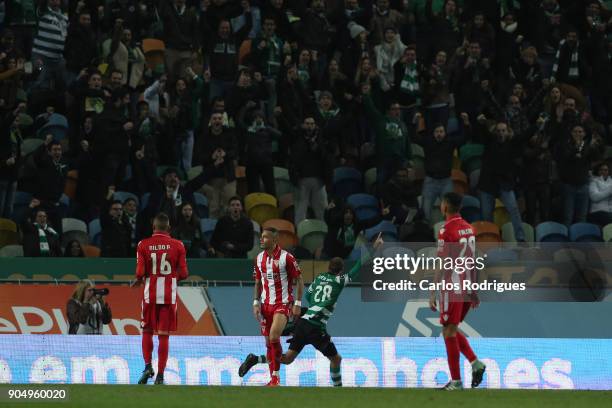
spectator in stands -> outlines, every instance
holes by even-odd
[[[483,58],[480,43],[473,41],[460,48],[457,52],[453,90],[456,102],[456,107],[459,111],[468,113],[471,118],[476,117],[481,113],[485,101],[482,86],[482,81],[491,80],[490,62],[488,58]]]
[[[342,210],[341,217],[336,217],[329,215],[332,211],[326,211],[326,222],[328,226],[328,232],[325,238],[323,252],[325,258],[331,258],[336,257],[347,258],[353,250],[358,236],[361,231],[361,227],[357,223],[355,212],[351,207],[347,206]],[[333,210],[336,204],[332,201],[328,207],[328,210]]]
[[[198,191],[210,178],[207,168],[199,175],[183,185],[181,185],[176,168],[167,168],[164,172],[160,181],[156,182],[152,187],[152,191],[145,216],[149,219],[153,217],[159,212],[163,212],[169,216],[171,225],[175,225],[180,215],[180,208],[184,202],[195,203],[194,192]]]
[[[374,51],[368,39],[369,34],[363,26],[351,21],[348,26],[350,37],[352,40],[344,53],[343,51],[341,62],[342,70],[350,80],[355,79],[356,70],[363,58],[374,59]]]
[[[83,250],[79,241],[77,240],[72,240],[67,243],[65,248],[64,250],[63,257],[83,257],[85,256]]]
[[[412,220],[417,212],[418,206],[418,192],[414,184],[414,171],[407,167],[399,167],[390,179],[381,186],[379,196],[381,201],[383,218],[391,221],[396,224],[403,224]]]
[[[590,75],[590,71],[588,63],[588,57],[584,48],[584,45],[580,43],[577,29],[569,28],[564,39],[559,43],[559,47],[555,56],[555,61],[552,70],[552,77],[556,82],[568,84],[581,88],[586,85],[585,80]]]
[[[495,205],[495,199],[499,196],[510,216],[517,242],[525,242],[525,235],[515,193],[516,180],[517,174],[516,161],[520,157],[523,140],[514,134],[511,128],[504,122],[487,123],[485,116],[481,115],[477,118],[481,125],[486,127],[483,141],[485,148],[482,158],[482,164],[478,187],[480,194],[482,220],[492,222]]]
[[[229,199],[229,213],[219,219],[217,223],[211,239],[211,245],[214,249],[216,256],[228,258],[246,258],[247,252],[252,249],[254,233],[252,221],[243,213],[243,208],[241,199],[235,196]]]
[[[262,83],[263,79],[260,73],[254,73],[247,69],[241,69],[238,75],[238,78],[235,84],[229,89],[226,100],[227,102],[227,113],[232,117],[238,117],[240,111],[249,101],[253,101],[258,105],[262,103],[267,97],[265,89]],[[280,98],[280,93],[284,88],[284,84],[279,91],[279,100]],[[279,105],[282,106],[282,105],[279,101]]]
[[[21,151],[22,139],[15,113],[5,116],[0,129],[0,217],[5,218],[11,218],[13,211],[14,195],[17,187],[18,173],[21,161]]]
[[[184,0],[172,0],[174,1],[161,2],[158,8],[158,12],[163,24],[163,38],[166,48],[164,52],[169,79],[173,82],[185,72],[185,67],[191,65],[192,61],[195,57],[194,53],[199,47],[199,39],[197,18],[193,9],[187,7]]]
[[[585,222],[587,217],[589,197],[589,174],[593,162],[598,159],[601,153],[601,140],[596,137],[587,138],[586,129],[582,126],[578,124],[571,129],[571,137],[566,141],[559,143],[557,156],[557,160],[560,180],[563,184],[563,192],[564,212],[563,221],[568,226],[575,222]]]
[[[46,8],[42,9],[42,14],[38,21],[38,28],[37,33],[34,39],[32,51],[32,60],[40,71],[38,78],[32,85],[32,90],[41,89],[50,89],[52,80],[56,82],[58,89],[64,89],[68,81],[66,74],[65,60],[63,54],[68,31],[68,18],[62,13],[61,6],[61,0],[46,0]]]
[[[187,253],[187,257],[192,258],[205,258],[208,252],[211,256],[215,252],[210,248],[208,243],[203,234],[200,223],[200,219],[194,212],[193,205],[188,202],[184,202],[180,208],[181,214],[178,218],[177,223],[173,226],[171,234],[172,237],[183,242]]]
[[[165,74],[158,77],[150,86],[145,89],[143,96],[145,102],[148,102],[149,106],[149,110],[152,117],[159,121],[164,109],[170,104],[170,98],[168,92],[166,91],[167,77]]]
[[[420,68],[417,63],[417,55],[415,46],[411,45],[405,48],[402,57],[393,65],[394,75],[394,92],[402,108],[403,113],[402,117],[405,122],[412,120],[417,107],[421,102],[421,79]]]
[[[130,28],[124,26],[122,20],[118,19],[115,23],[114,33],[110,41],[107,58],[111,61],[115,71],[121,72],[121,85],[126,85],[132,90],[137,87],[142,79],[145,67],[145,58],[143,52],[139,47],[134,45],[132,31]]]
[[[57,257],[61,256],[61,250],[59,242],[59,234],[47,223],[47,212],[42,208],[40,208],[40,201],[34,198],[29,205],[32,210],[33,221],[29,218],[22,224],[21,228],[23,235],[23,248],[25,257]]]
[[[132,248],[131,246],[132,228],[123,210],[123,205],[121,201],[113,199],[115,188],[114,186],[109,186],[105,202],[101,210],[100,217],[100,222],[102,231],[101,246],[101,256],[115,258],[130,257]]]
[[[590,212],[588,216],[588,221],[597,224],[602,227],[612,223],[612,179],[609,175],[609,165],[606,163],[601,163],[597,169],[597,176],[591,178],[589,186],[589,195],[591,203]]]
[[[407,21],[406,17],[396,9],[390,9],[390,0],[377,0],[374,9],[373,15],[370,24],[369,31],[372,35],[370,40],[372,44],[377,45],[383,43],[387,35],[387,29],[392,29],[396,34]]]
[[[76,78],[82,69],[87,68],[93,64],[98,55],[98,46],[96,33],[91,24],[92,20],[90,10],[83,8],[76,14],[76,19],[70,22],[68,29],[64,54],[66,61],[66,67],[72,78]]]
[[[89,280],[82,280],[77,285],[72,295],[67,304],[66,311],[69,324],[69,334],[78,334],[101,335],[103,330],[103,325],[108,324],[112,321],[112,314],[110,305],[103,300],[103,296],[94,294],[95,284]]]
[[[426,16],[430,23],[431,33],[432,36],[431,40],[432,50],[444,50],[448,56],[455,54],[456,49],[460,46],[463,39],[463,30],[460,21],[460,11],[455,0],[445,0],[441,11],[436,14],[433,10],[433,0],[426,0]]]
[[[450,78],[451,74],[448,62],[448,57],[445,51],[442,50],[437,52],[434,60],[429,69],[423,73],[423,97],[422,106],[426,109],[423,111],[426,129],[430,129],[436,123],[440,123],[445,126],[447,125],[450,113]]]
[[[370,95],[370,86],[366,85],[361,91],[365,91],[364,102],[368,119],[372,122],[376,135],[377,163],[377,182],[381,185],[385,183],[398,169],[405,168],[408,164],[412,157],[411,143],[407,126],[401,119],[401,107],[398,102],[392,101],[389,103],[386,115],[382,115],[376,107]]]
[[[134,256],[136,253],[136,248],[139,241],[145,237],[143,234],[141,223],[142,223],[141,219],[138,215],[138,204],[134,198],[130,197],[124,200],[123,205],[124,220],[129,224],[131,233],[130,238],[130,254]]]
[[[425,157],[425,178],[422,191],[422,208],[425,219],[428,223],[431,219],[431,210],[437,198],[441,198],[445,193],[453,191],[453,182],[451,178],[451,170],[453,162],[454,151],[460,147],[464,140],[464,133],[463,129],[470,127],[469,117],[466,113],[462,113],[461,118],[462,122],[460,128],[462,131],[454,135],[447,135],[445,127],[441,124],[432,126],[434,132],[430,135],[424,135],[421,144],[423,146]]]
[[[486,21],[486,17],[482,11],[477,11],[473,16],[472,21],[466,25],[465,33],[465,37],[468,42],[478,42],[482,49],[482,55],[487,58],[493,60],[495,53],[495,32],[492,26]]]
[[[537,225],[538,223],[550,220],[550,215],[552,180],[552,170],[553,162],[550,135],[544,130],[548,119],[545,115],[540,115],[536,123],[538,129],[528,141],[523,150],[523,164],[522,179],[525,191],[526,217],[526,222],[532,225]]]
[[[302,126],[296,131],[295,142],[291,148],[291,155],[289,172],[291,180],[296,187],[295,204],[295,226],[306,218],[308,206],[312,208],[317,219],[323,219],[325,209],[327,205],[327,195],[325,187],[331,178],[330,155],[325,141],[321,136],[313,116],[307,116],[304,120]]]
[[[203,166],[210,178],[202,188],[208,199],[210,216],[214,218],[220,218],[225,212],[225,203],[236,194],[236,185],[235,172],[238,156],[238,144],[234,129],[223,125],[223,112],[215,111],[211,116],[209,125],[203,139],[202,160]]]
[[[281,135],[279,131],[266,123],[263,111],[254,108],[253,104],[248,103],[241,113],[239,121],[242,132],[243,147],[242,154],[243,160],[246,166],[246,175],[249,193],[261,191],[260,184],[260,179],[263,184],[264,190],[267,194],[275,195],[273,148],[274,143],[279,139]]]
[[[376,59],[376,68],[379,74],[380,74],[381,88],[385,93],[389,91],[395,86],[395,74],[394,65],[403,57],[406,46],[401,41],[400,37],[397,33],[397,29],[391,26],[385,28],[383,42],[374,48],[374,52]],[[403,78],[396,78],[401,81]],[[384,2],[389,0],[380,0]]]

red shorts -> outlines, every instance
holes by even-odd
[[[450,302],[446,305],[442,304],[440,306],[440,323],[444,326],[448,324],[452,324],[457,325],[462,322],[468,313],[471,307],[471,302]]]
[[[177,330],[177,304],[155,304],[142,302],[141,323],[141,328],[153,331],[163,331],[168,332]]]
[[[274,305],[262,304],[261,311],[262,319],[260,323],[262,335],[267,337],[270,333],[270,329],[273,321],[274,314],[279,313],[289,318],[291,314],[291,304],[278,304]]]

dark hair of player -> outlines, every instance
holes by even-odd
[[[170,229],[170,223],[168,215],[164,213],[158,213],[154,219],[153,222],[153,227],[155,231],[169,231]]]
[[[271,232],[274,238],[278,237],[278,230],[276,228],[272,227],[266,227],[262,230],[265,231],[266,231]]]
[[[335,257],[330,260],[328,268],[330,273],[334,275],[338,275],[343,271],[344,267],[344,262],[342,258],[339,257]]]
[[[462,197],[461,195],[454,192],[449,192],[445,194],[444,193],[443,199],[447,204],[448,208],[448,212],[454,214],[458,213],[461,208],[462,201]]]

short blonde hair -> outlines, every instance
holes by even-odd
[[[74,299],[82,303],[84,300],[85,291],[90,287],[94,287],[95,286],[93,282],[91,280],[87,279],[83,279],[78,283],[77,284],[72,294],[72,299]]]

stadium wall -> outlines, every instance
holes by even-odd
[[[140,349],[140,337],[133,336],[2,335],[0,339],[0,383],[55,383],[136,384],[143,366]],[[495,388],[564,389],[612,389],[612,340],[596,339],[514,339],[493,338],[471,340],[474,350],[488,366],[482,387]],[[440,338],[335,338],[336,345],[343,356],[342,374],[344,386],[387,387],[438,387],[447,382],[449,375],[445,354],[444,341]],[[248,352],[265,353],[262,337],[228,337],[184,336],[171,338],[169,359],[165,374],[166,384],[207,385],[262,385],[269,379],[268,368],[264,365],[257,366],[243,380],[236,374],[241,360]],[[292,365],[281,367],[282,384],[294,386],[330,386],[328,360],[308,346]],[[471,372],[469,363],[463,359],[463,377],[469,384]]]

